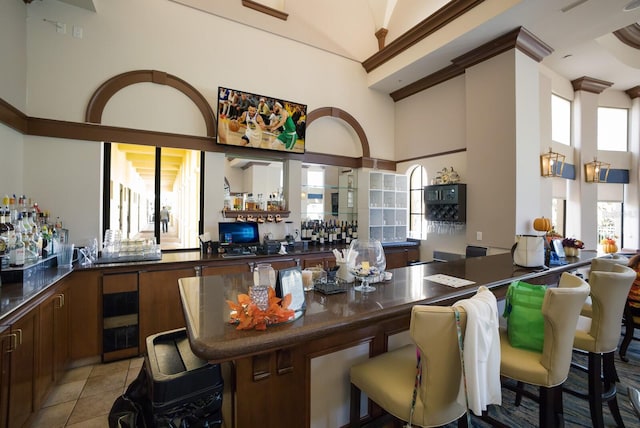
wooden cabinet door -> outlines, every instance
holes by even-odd
[[[53,336],[54,334],[53,349],[54,352],[53,357],[54,381],[59,380],[63,375],[70,362],[69,337],[69,329],[70,303],[69,288],[65,281],[58,286],[53,300],[54,306],[53,322],[54,324]]]
[[[242,263],[238,264],[224,265],[206,266],[203,266],[201,272],[202,276],[222,275],[227,274],[243,273],[250,272],[251,268],[248,263]]]
[[[407,267],[409,259],[407,249],[385,249],[386,265],[386,269],[391,269],[401,267]]]
[[[34,408],[39,408],[42,404],[47,392],[62,375],[69,361],[68,338],[68,307],[66,303],[66,296],[68,289],[66,284],[60,282],[50,294],[48,298],[38,306],[39,315],[38,332],[38,343],[36,359],[38,368],[34,385]]]
[[[141,272],[139,276],[139,344],[141,353],[146,352],[146,338],[151,335],[169,330],[185,327],[185,323],[178,285],[178,279],[196,276],[196,272],[193,268],[184,269],[168,270],[149,272]]]
[[[11,327],[15,347],[11,353],[11,365],[9,391],[10,389],[8,420],[8,427],[22,427],[30,416],[34,409],[33,391],[34,381],[36,331],[38,320],[38,312],[36,308],[14,323]]]
[[[8,425],[8,414],[9,392],[10,366],[10,359],[11,355],[10,350],[11,343],[10,330],[10,326],[6,325],[2,325],[0,328],[0,428],[6,428]]]
[[[86,271],[77,271],[64,279],[69,288],[67,297],[69,323],[68,330],[69,343],[68,347],[71,361],[86,360],[94,360],[101,357],[102,349],[102,335],[101,331],[102,325],[101,316],[102,318],[100,287],[100,271],[91,270]]]

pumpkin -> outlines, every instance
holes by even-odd
[[[533,226],[534,230],[547,232],[551,230],[552,229],[552,225],[550,219],[543,217],[539,218],[535,218],[533,222]]]
[[[618,251],[618,247],[615,240],[610,238],[606,238],[602,240],[601,239],[601,244],[603,252],[608,253],[615,253]]]

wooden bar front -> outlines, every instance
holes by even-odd
[[[181,297],[192,350],[199,356],[214,362],[232,361],[234,368],[233,384],[235,410],[229,425],[241,428],[250,426],[277,427],[287,426],[310,427],[310,407],[311,359],[362,344],[368,344],[370,357],[387,351],[389,336],[409,329],[411,307],[418,304],[449,305],[460,299],[472,296],[480,285],[488,286],[499,298],[503,297],[509,282],[518,279],[534,283],[555,284],[562,272],[575,270],[589,264],[596,252],[583,251],[580,258],[568,258],[568,264],[546,270],[521,268],[513,265],[510,254],[474,258],[446,263],[434,263],[392,269],[393,277],[391,281],[376,284],[377,290],[366,294],[354,291],[352,286],[347,293],[326,296],[317,292],[306,292],[306,313],[297,320],[268,328],[267,331],[239,331],[229,324],[229,309],[226,300],[237,301],[237,294],[247,293],[254,277],[250,274],[220,275],[179,279]],[[457,288],[449,287],[424,279],[432,274],[444,274],[473,281],[473,285]],[[370,413],[375,417],[376,409],[369,408]]]

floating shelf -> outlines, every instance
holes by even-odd
[[[236,218],[240,215],[244,216],[245,218],[249,215],[251,215],[257,218],[257,217],[261,216],[265,218],[269,215],[274,215],[272,216],[280,215],[281,218],[288,218],[290,214],[290,211],[267,211],[261,210],[253,211],[255,210],[250,211],[244,210],[223,210],[222,213],[224,218]]]

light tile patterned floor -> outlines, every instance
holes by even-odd
[[[52,390],[42,407],[32,420],[31,428],[108,428],[108,414],[116,398],[124,392],[129,384],[136,378],[143,364],[143,357],[104,364],[99,364],[70,369]]]

